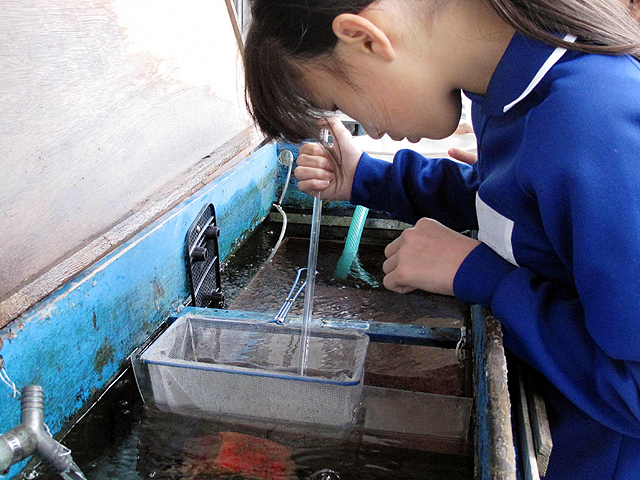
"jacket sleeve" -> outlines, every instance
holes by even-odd
[[[477,173],[474,167],[445,158],[427,158],[411,150],[400,150],[396,154],[392,163],[371,157],[363,152],[355,174],[352,191],[351,203],[388,212],[393,218],[414,224],[421,217],[430,217],[456,230],[477,228],[474,203],[477,186]]]
[[[551,281],[526,266],[517,267],[509,263],[484,244],[480,244],[463,262],[454,280],[454,293],[462,300],[487,306],[503,324],[505,346],[546,376],[570,401],[598,422],[623,434],[640,438],[640,198],[639,168],[634,156],[618,145],[611,149],[589,145],[580,155],[568,156],[567,162],[554,161],[530,177],[529,194],[537,197],[544,229],[558,256],[573,274],[574,285]]]

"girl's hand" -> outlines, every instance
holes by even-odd
[[[406,293],[416,289],[447,295],[453,295],[453,281],[458,269],[465,258],[480,242],[450,229],[432,219],[422,218],[417,222],[415,226],[404,231],[401,236],[389,244],[385,250],[386,260],[383,265],[383,270],[386,275],[383,281],[384,286],[390,290],[400,293]]]
[[[478,157],[476,153],[471,153],[461,149],[455,148],[450,148],[447,153],[453,159],[467,164],[472,165],[476,162]]]
[[[341,173],[336,167],[328,152],[320,145],[316,143],[305,144],[301,146],[296,168],[294,174],[298,181],[299,190],[312,196],[320,192],[320,197],[325,200],[350,200],[353,180],[362,151],[353,146],[352,136],[339,119],[333,117],[328,119],[326,127],[330,129],[334,142],[331,149],[341,161]]]

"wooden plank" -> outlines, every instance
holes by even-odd
[[[500,323],[479,305],[473,305],[471,309],[474,365],[474,392],[475,396],[474,417],[476,422],[475,431],[476,467],[475,478],[481,480],[516,480],[516,465],[509,396],[507,382],[507,367]]]
[[[513,392],[512,399],[513,413],[517,428],[518,448],[518,454],[522,470],[522,475],[524,480],[540,480],[540,476],[536,457],[536,453],[532,430],[524,378],[520,361],[515,359],[509,364],[514,370],[511,379],[513,383],[511,391]]]
[[[10,321],[18,316],[115,248],[146,226],[152,221],[232,167],[247,156],[261,138],[254,129],[250,127],[210,154],[199,165],[197,169],[182,177],[176,177],[174,187],[155,199],[150,199],[142,205],[138,211],[112,226],[96,239],[82,246],[75,252],[47,270],[4,300],[0,301],[0,328],[6,326]]]
[[[528,408],[534,444],[537,463],[540,476],[545,476],[548,466],[553,445],[546,409],[544,398],[540,393],[537,387],[536,374],[531,368],[525,365],[521,365]]]
[[[226,5],[227,9],[236,39],[239,50],[242,57],[244,58],[244,41],[241,29],[238,20],[237,14],[231,0],[225,0]]]
[[[241,80],[241,64],[236,38],[224,3],[210,0],[63,1],[43,0],[36,2],[4,2],[0,15],[2,69],[0,73],[0,155],[1,161],[0,190],[0,299],[6,299],[33,281],[151,201],[172,191],[175,179],[198,167],[209,155],[252,124],[245,108]]]

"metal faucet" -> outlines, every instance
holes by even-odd
[[[70,450],[53,439],[44,422],[44,392],[42,387],[37,385],[23,387],[21,401],[21,423],[17,426],[0,436],[0,472],[5,472],[13,465],[33,454],[37,454],[44,461],[50,465],[55,472],[67,479],[85,479],[82,473],[72,459]]]

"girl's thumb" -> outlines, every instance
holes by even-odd
[[[327,120],[329,128],[335,141],[339,144],[343,139],[351,138],[351,134],[349,130],[345,127],[341,120],[336,117],[329,117]]]

